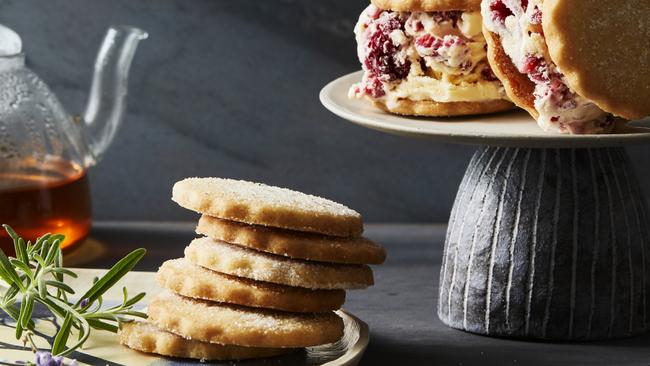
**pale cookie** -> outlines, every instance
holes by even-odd
[[[344,327],[342,319],[333,312],[323,313],[292,313],[258,309],[190,299],[165,291],[154,298],[150,303],[148,309],[149,320],[158,327],[186,338],[204,342],[254,347],[294,348],[314,346],[334,342],[342,337]]]
[[[592,0],[546,0],[543,4],[543,27],[551,57],[565,76],[570,87],[580,95],[592,101],[603,110],[628,119],[637,119],[650,115],[650,33],[650,3],[646,0],[622,0],[614,1]]]
[[[183,207],[203,214],[245,223],[339,236],[359,236],[363,230],[362,218],[359,213],[341,204],[322,198],[282,188],[244,181],[218,178],[188,178],[174,184],[172,200]]]
[[[158,282],[162,287],[187,297],[234,304],[296,312],[323,312],[339,309],[345,300],[345,290],[315,290],[265,283],[223,274],[193,264],[184,259],[168,260],[159,269],[157,275]]]
[[[190,262],[218,272],[249,279],[297,287],[316,289],[354,289],[363,288],[373,285],[373,277],[372,270],[367,265],[333,264],[292,259],[248,249],[205,237],[193,240],[185,250],[185,258]]]
[[[407,116],[432,117],[451,117],[471,115],[480,115],[501,112],[514,109],[515,107],[511,102],[504,100],[495,100],[483,102],[436,102],[431,100],[417,101],[402,99],[389,105],[379,101],[372,101],[377,107],[391,113]]]
[[[385,251],[382,247],[363,237],[344,238],[277,229],[271,229],[260,226],[250,225],[203,215],[199,221],[196,232],[207,236],[211,238],[269,253],[300,259],[337,263],[362,264],[382,264],[386,257]]]
[[[292,348],[270,348],[248,347],[216,344],[187,339],[177,335],[160,329],[148,322],[140,321],[123,324],[119,334],[119,343],[137,351],[171,357],[189,358],[203,360],[240,360],[258,358],[273,357],[292,352]]]
[[[483,31],[488,47],[488,60],[494,73],[502,83],[509,98],[518,106],[526,110],[531,116],[537,120],[539,116],[534,104],[535,100],[534,94],[535,84],[525,75],[519,72],[509,56],[505,53],[499,35],[488,30],[484,26]]]
[[[453,11],[457,10],[464,11],[476,11],[480,10],[480,6],[481,0],[371,0],[371,3],[378,7],[379,9],[406,12],[430,12]]]

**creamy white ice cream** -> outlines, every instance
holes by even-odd
[[[575,134],[595,134],[608,132],[613,125],[614,118],[608,113],[603,111],[591,101],[580,96],[570,89],[563,74],[550,58],[541,23],[542,21],[541,0],[483,0],[481,6],[485,25],[488,30],[499,35],[504,50],[518,70],[527,75],[529,79],[535,83],[535,108],[539,114],[538,123],[544,130]]]
[[[481,16],[479,12],[462,12],[458,11],[429,13],[421,12],[401,12],[383,11],[371,4],[361,15],[355,29],[358,48],[358,56],[365,72],[362,81],[351,88],[349,97],[365,97],[384,102],[389,107],[401,100],[423,101],[428,100],[439,102],[484,101],[507,99],[501,83],[496,79],[489,66],[487,60],[485,40],[481,32]]]

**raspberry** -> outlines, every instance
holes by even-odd
[[[524,65],[520,71],[527,74],[531,80],[537,83],[544,83],[549,81],[548,72],[548,67],[545,60],[541,57],[536,56],[532,55],[527,55],[525,58]]]
[[[528,0],[521,0],[521,5],[524,12],[527,10],[528,4]]]
[[[386,81],[391,81],[405,78],[408,74],[410,66],[410,62],[398,59],[397,55],[400,46],[395,45],[389,35],[396,30],[403,30],[404,25],[397,13],[384,12],[377,20],[373,22],[374,27],[369,27],[367,31],[367,40],[366,44],[368,52],[364,61],[364,65],[371,75],[378,77]]]
[[[490,9],[492,13],[492,20],[500,22],[498,23],[504,24],[507,17],[513,15],[513,12],[504,4],[502,0],[494,0],[490,5]]]
[[[374,98],[378,98],[382,97],[386,94],[383,87],[383,83],[376,77],[372,77],[364,82],[363,86],[364,88],[364,93]]]
[[[439,50],[444,47],[445,48],[450,48],[455,46],[459,46],[461,47],[466,45],[466,41],[462,38],[458,36],[451,35],[447,35],[442,38],[438,38],[430,34],[426,34],[416,39],[416,48],[421,55],[426,56],[437,56],[440,54]]]
[[[549,91],[553,104],[562,110],[568,110],[573,109],[577,107],[577,103],[575,99],[575,95],[568,87],[562,79],[561,75],[557,73],[550,75]]]
[[[542,24],[542,12],[537,5],[535,7],[530,17],[531,24]]]
[[[416,48],[419,53],[424,56],[439,56],[438,50],[443,46],[443,40],[434,36],[430,34],[425,34],[416,40]]]

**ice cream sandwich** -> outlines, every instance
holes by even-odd
[[[568,134],[594,134],[611,133],[620,119],[637,119],[650,115],[650,9],[647,1],[637,0],[604,1],[598,0],[482,0],[481,10],[484,21],[484,31],[488,44],[488,57],[495,73],[503,83],[510,98],[519,106],[527,110],[544,130]]]
[[[361,82],[352,86],[349,92],[350,98],[367,98],[380,108],[392,113],[415,116],[453,116],[492,113],[512,109],[513,105],[509,100],[501,83],[492,71],[487,59],[486,42],[483,35],[479,0],[372,0],[371,4],[363,11],[355,28],[355,33],[358,46],[358,56],[364,72]]]

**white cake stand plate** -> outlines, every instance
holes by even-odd
[[[454,328],[491,336],[569,341],[620,338],[645,332],[649,326],[650,274],[650,237],[647,208],[623,146],[650,142],[650,122],[646,120],[618,126],[615,134],[574,136],[545,133],[524,111],[458,118],[408,118],[391,115],[374,108],[368,101],[348,99],[347,90],[362,77],[360,73],[353,73],[333,81],[321,90],[320,99],[325,107],[342,118],[370,128],[394,134],[426,138],[443,142],[481,145],[472,159],[461,183],[450,218],[440,277],[438,315],[443,322]]]
[[[349,87],[361,79],[362,72],[360,71],[342,77],[333,81],[323,88],[320,94],[320,100],[327,109],[344,119],[369,128],[393,134],[425,138],[442,142],[481,145],[535,148],[590,148],[618,146],[650,142],[650,120],[636,121],[627,126],[618,126],[615,134],[601,135],[563,135],[545,132],[540,129],[527,112],[519,111],[483,116],[474,116],[451,118],[409,118],[386,113],[376,108],[368,101],[347,98]]]

